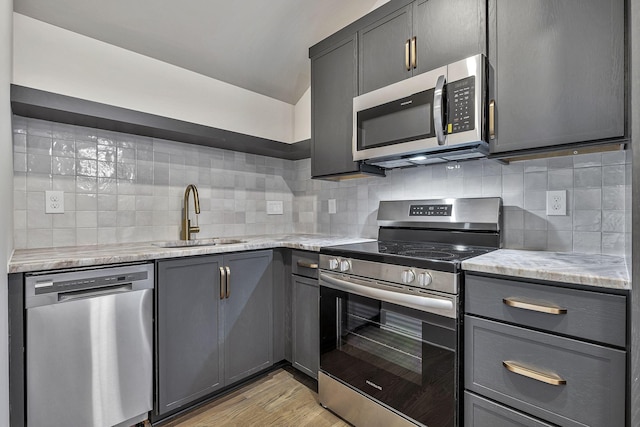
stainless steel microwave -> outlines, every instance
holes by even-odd
[[[367,163],[388,168],[408,166],[483,157],[488,153],[485,121],[487,61],[483,55],[476,55],[356,97],[353,101],[353,160],[363,160]]]

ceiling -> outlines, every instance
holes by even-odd
[[[308,48],[371,10],[377,0],[245,0],[239,1],[217,0],[14,0],[14,11],[68,30],[166,62],[294,105],[310,86],[310,65],[308,57]]]

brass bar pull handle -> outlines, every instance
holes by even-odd
[[[515,362],[511,361],[503,361],[502,363],[505,368],[511,372],[520,375],[548,384],[556,386],[562,385],[566,385],[567,381],[562,378],[556,374],[552,373],[543,373],[520,365]]]
[[[225,295],[226,281],[227,283],[226,276],[226,272],[224,268],[225,267],[219,267],[220,277],[220,299],[224,299]]]
[[[492,99],[489,104],[489,138],[492,140],[496,139],[495,138],[495,100]]]
[[[301,267],[313,269],[318,269],[318,264],[316,263],[312,263],[301,260],[298,260],[297,263],[298,266]]]
[[[564,308],[538,304],[523,301],[513,298],[504,298],[503,301],[504,304],[511,307],[544,313],[556,315],[566,314],[568,310]]]
[[[410,71],[411,69],[410,56],[410,47],[411,41],[412,40],[408,39],[405,44],[405,67],[407,71]]]
[[[230,278],[231,274],[230,267],[227,266],[225,267],[226,271],[226,298],[229,298],[230,296]]]
[[[416,67],[417,69],[417,37],[414,36],[411,40],[411,68],[415,69]]]

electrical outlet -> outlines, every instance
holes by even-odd
[[[45,213],[52,213],[50,214],[59,213],[64,213],[64,191],[45,191]]]
[[[567,201],[566,190],[562,190],[558,191],[546,191],[546,215],[553,215],[562,216],[566,215],[566,209]]]

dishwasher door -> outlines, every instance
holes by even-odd
[[[25,299],[27,318],[27,423],[28,427],[53,426],[97,426],[131,425],[146,419],[152,407],[152,351],[153,265],[143,265],[27,277]]]

